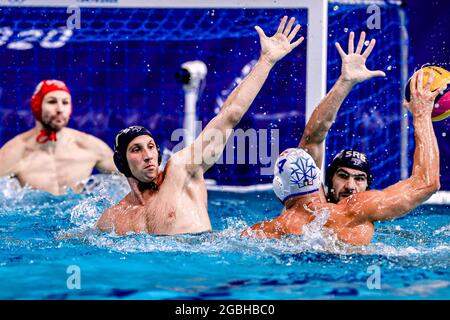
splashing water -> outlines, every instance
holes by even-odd
[[[258,240],[240,237],[240,232],[258,221],[274,218],[281,210],[281,206],[271,192],[249,193],[245,194],[218,192],[209,192],[209,211],[214,231],[208,233],[168,236],[133,234],[122,237],[109,233],[101,233],[93,227],[103,212],[130,191],[126,181],[118,176],[99,175],[90,177],[81,195],[68,191],[65,195],[56,197],[44,192],[23,188],[12,180],[0,180],[2,187],[0,217],[0,293],[0,298],[38,298],[55,299],[78,298],[122,298],[145,299],[180,298],[286,299],[309,298],[431,298],[442,297],[450,293],[449,276],[450,228],[448,207],[421,207],[399,220],[377,224],[373,242],[366,246],[353,246],[338,241],[332,231],[324,227],[329,215],[327,211],[312,212],[316,218],[304,228],[302,236],[289,236],[279,240]],[[67,275],[66,270],[69,265],[78,265],[82,273],[82,290],[68,290],[66,286]],[[368,266],[380,266],[382,278],[381,290],[370,290],[367,286]]]

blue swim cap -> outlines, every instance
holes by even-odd
[[[120,130],[118,134],[116,135],[115,140],[114,155],[113,159],[117,169],[127,177],[134,177],[131,172],[126,157],[126,151],[129,144],[133,139],[139,136],[143,135],[147,135],[154,139],[150,131],[145,128],[141,126],[130,126],[130,127]],[[158,144],[154,141],[158,151],[158,164],[162,163],[161,162],[161,153]]]

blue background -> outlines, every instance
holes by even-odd
[[[174,144],[169,135],[177,128],[182,127],[183,107],[183,92],[174,77],[181,63],[198,58],[205,62],[209,70],[204,90],[198,104],[198,114],[204,125],[215,115],[216,99],[224,95],[222,91],[230,88],[244,66],[258,57],[259,46],[253,25],[258,24],[270,35],[275,31],[279,17],[285,14],[296,16],[302,25],[302,34],[306,34],[306,12],[294,10],[180,10],[82,9],[82,25],[66,45],[58,49],[44,49],[36,42],[33,49],[23,51],[7,49],[6,45],[0,46],[1,71],[0,88],[0,145],[34,125],[29,106],[29,100],[35,86],[41,79],[54,78],[64,80],[72,91],[74,108],[70,126],[98,136],[112,146],[115,132],[128,125],[141,124],[152,130],[161,146],[171,148]],[[375,176],[374,188],[381,188],[400,180],[400,113],[394,112],[401,103],[403,89],[400,82],[400,35],[399,7],[395,5],[382,6],[382,30],[367,30],[365,24],[367,17],[366,6],[329,4],[328,85],[329,90],[340,73],[340,60],[333,43],[338,41],[345,46],[349,31],[367,31],[369,37],[377,38],[377,45],[368,61],[369,69],[383,69],[388,75],[385,79],[374,79],[355,88],[345,102],[331,131],[327,143],[327,162],[342,148],[357,148],[369,153]],[[304,127],[304,99],[306,64],[305,43],[277,65],[239,127],[245,129],[280,129],[280,150],[297,145]],[[410,75],[413,69],[426,63],[438,64],[448,69],[448,26],[445,22],[445,8],[449,7],[442,1],[434,1],[430,4],[415,0],[404,7],[407,13],[410,42]],[[18,32],[35,28],[47,31],[64,25],[68,15],[64,9],[22,8],[18,9],[2,8],[1,12],[0,27],[10,26],[15,34],[9,41],[16,41]],[[207,175],[222,184],[239,184],[243,185],[271,182],[271,176],[260,176],[260,165],[227,165],[215,165]],[[450,151],[444,133],[448,132],[449,120],[434,123],[441,150],[441,182],[444,189],[450,189],[450,181],[448,173]],[[412,160],[413,142],[411,130],[409,153]]]

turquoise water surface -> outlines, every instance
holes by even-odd
[[[377,224],[375,236],[371,245],[360,247],[351,246],[336,241],[331,233],[322,227],[319,219],[308,227],[308,231],[303,237],[287,237],[281,241],[242,239],[238,236],[245,227],[258,221],[276,216],[282,207],[271,192],[240,193],[209,192],[209,210],[214,232],[196,235],[165,236],[143,235],[116,236],[95,231],[92,226],[104,210],[119,200],[128,191],[126,183],[117,177],[99,175],[92,178],[86,190],[80,194],[69,193],[58,197],[46,193],[18,187],[14,180],[2,179],[0,183],[0,299],[337,299],[449,299],[450,293],[450,206],[421,206],[401,219]],[[74,268],[79,276],[74,283]]]

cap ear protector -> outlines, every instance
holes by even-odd
[[[123,129],[116,135],[113,159],[117,169],[127,177],[134,177],[130,170],[126,156],[126,153],[129,143],[135,138],[142,135],[147,135],[154,139],[152,134],[145,128],[141,126],[130,126],[130,127]],[[155,144],[158,152],[158,165],[162,164],[161,163],[161,154],[160,149],[158,145],[155,140]]]

